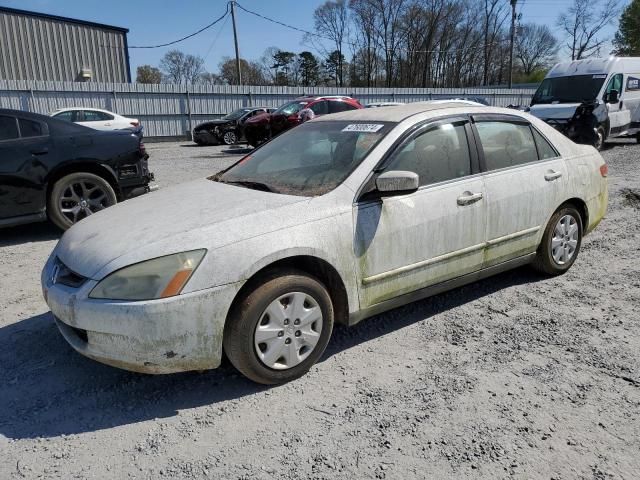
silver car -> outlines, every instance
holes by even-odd
[[[160,373],[217,368],[224,351],[235,367],[252,380],[267,384],[286,382],[304,374],[320,358],[329,341],[335,321],[349,326],[380,312],[528,263],[548,275],[562,275],[576,261],[583,236],[593,230],[604,216],[607,204],[607,166],[594,148],[575,144],[535,117],[513,110],[453,103],[413,104],[395,108],[365,109],[317,118],[279,136],[218,174],[120,204],[83,220],[64,234],[45,266],[41,278],[45,298],[65,339],[81,354],[116,367],[142,372]]]

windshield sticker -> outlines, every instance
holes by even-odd
[[[341,132],[354,132],[373,133],[377,132],[385,126],[382,124],[351,124],[343,128]]]
[[[597,74],[592,76],[592,79],[603,79],[607,78],[607,75],[605,74]]]

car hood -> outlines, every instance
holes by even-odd
[[[84,219],[66,232],[56,247],[55,253],[66,266],[79,275],[98,280],[111,272],[128,265],[156,257],[200,248],[215,249],[254,236],[281,228],[289,220],[297,217],[276,211],[300,202],[308,202],[311,198],[270,193],[202,179],[172,187],[129,200]]]
[[[529,113],[544,120],[549,119],[569,119],[573,117],[577,108],[582,103],[563,103],[559,104],[537,104],[532,106]]]
[[[199,130],[217,126],[229,124],[234,123],[234,121],[230,120],[224,120],[220,119],[218,120],[213,120],[206,122],[200,124],[195,127],[194,130]]]
[[[254,116],[245,121],[245,125],[249,125],[267,123],[270,121],[272,114],[268,113],[265,112]]]

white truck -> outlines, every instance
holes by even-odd
[[[548,73],[534,95],[530,107],[530,113],[543,120],[578,143],[588,143],[600,149],[607,138],[635,136],[640,144],[640,58],[624,57],[611,57],[607,58],[593,58],[556,64]]]

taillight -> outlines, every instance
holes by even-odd
[[[606,163],[600,166],[600,173],[602,177],[607,177],[608,175],[608,166]]]
[[[137,121],[134,121],[130,122],[130,126],[131,125],[134,127],[138,127],[140,123]]]

